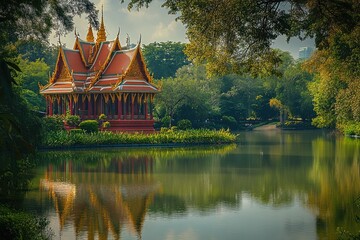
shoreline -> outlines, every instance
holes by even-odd
[[[110,144],[88,145],[78,145],[60,146],[56,146],[52,147],[42,146],[36,150],[40,152],[49,151],[55,150],[53,151],[68,150],[80,150],[93,149],[114,148],[149,148],[153,147],[160,148],[172,148],[183,147],[202,146],[206,147],[207,146],[219,146],[224,145],[237,144],[237,142],[217,143],[211,143],[203,142],[201,143],[173,143],[153,144],[149,143],[137,144],[138,143],[130,144],[132,143],[126,144]]]

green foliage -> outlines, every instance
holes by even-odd
[[[156,134],[128,133],[113,133],[108,131],[86,134],[67,134],[67,132],[63,131],[56,132],[51,134],[47,134],[43,141],[43,146],[51,147],[55,147],[79,145],[89,145],[112,144],[162,144],[171,143],[194,144],[192,143],[201,144],[218,144],[235,142],[237,136],[228,131],[222,130],[217,131],[213,130],[202,129],[182,131],[163,129],[163,130]]]
[[[51,239],[51,233],[48,228],[48,222],[46,219],[33,216],[27,213],[14,210],[4,206],[0,206],[0,234],[3,239],[15,239],[13,240],[31,239],[36,240]]]
[[[192,124],[190,120],[186,119],[181,119],[183,120],[179,120],[177,123],[177,126],[179,130],[187,130],[192,128]]]
[[[108,117],[104,114],[100,114],[98,118],[100,121],[108,119],[106,118]]]
[[[65,118],[66,123],[70,126],[75,127],[77,127],[80,123],[81,121],[80,116],[76,115],[73,115],[67,114]]]
[[[341,128],[341,130],[345,133],[343,134],[350,135],[355,135],[360,136],[360,123],[346,123],[348,124],[344,124]]]
[[[191,119],[192,123],[195,127],[204,127],[205,122],[210,116],[214,112],[218,111],[218,83],[217,79],[207,79],[204,66],[196,67],[188,65],[190,66],[185,66],[178,70],[176,78],[170,79],[165,79],[158,83],[162,86],[162,91],[155,99],[155,112],[159,115],[159,119],[165,116],[170,116],[170,120],[175,119],[175,121],[182,119]],[[171,122],[167,125],[171,127]]]
[[[222,125],[227,128],[231,128],[229,129],[234,130],[237,128],[237,124],[238,124],[235,118],[231,116],[222,116]]]
[[[284,124],[282,124],[280,123],[275,126],[285,129],[312,129],[315,127],[311,125],[311,122],[307,121],[285,121]]]
[[[198,0],[165,0],[162,6],[169,9],[170,13],[176,13],[187,29],[187,35],[190,42],[186,48],[186,52],[191,60],[197,63],[207,63],[207,69],[214,73],[220,74],[247,71],[256,74],[271,73],[273,68],[278,65],[280,58],[277,53],[270,49],[272,43],[278,36],[297,37],[311,36],[315,38],[316,47],[320,49],[329,47],[329,38],[334,32],[351,33],[358,27],[359,15],[359,1],[346,0],[334,1],[326,1],[326,8],[316,0],[298,0],[286,1],[286,10],[284,10],[284,0],[265,1],[261,0],[247,1],[224,1],[220,2],[215,0],[208,1]],[[146,6],[153,0],[131,0],[128,6],[137,8]],[[337,54],[341,56],[351,52],[351,47],[357,45],[341,46],[341,52]]]
[[[80,129],[70,129],[69,132],[71,134],[81,134],[85,133],[84,130]]]
[[[42,127],[43,131],[48,132],[55,131],[64,130],[64,117],[61,115],[56,115],[52,116],[47,116],[42,119]]]
[[[102,123],[102,128],[106,128],[104,129],[110,128],[111,125],[110,122],[107,121]]]
[[[155,79],[160,79],[165,78],[174,77],[177,70],[183,66],[191,63],[187,59],[186,55],[184,53],[185,45],[184,43],[167,41],[169,42],[164,42],[156,43],[158,42],[151,43],[147,45],[143,45],[142,51],[146,62],[149,69],[150,73],[152,73]]]
[[[171,117],[170,116],[166,116],[161,119],[162,127],[166,127],[165,128],[169,126],[170,124]]]
[[[73,16],[85,13],[92,25],[97,27],[98,23],[97,16],[97,12],[95,8],[95,4],[87,0],[64,1],[62,0],[55,3],[47,1],[24,1],[11,0],[7,1],[3,1],[1,8],[7,10],[2,12],[0,27],[2,30],[0,36],[0,58],[6,54],[8,54],[9,49],[8,45],[10,41],[16,42],[19,39],[24,39],[25,35],[27,40],[32,39],[37,39],[46,40],[49,35],[56,25],[57,31],[68,31],[73,29]]]
[[[79,127],[87,133],[93,133],[98,132],[98,122],[95,120],[84,120],[86,121],[82,121],[79,125]]]

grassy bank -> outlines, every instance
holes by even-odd
[[[105,132],[90,133],[78,132],[68,132],[64,131],[50,132],[45,135],[42,142],[42,147],[60,147],[90,145],[137,144],[167,144],[171,143],[188,144],[215,144],[232,143],[236,141],[237,135],[233,134],[229,131],[225,130],[217,130],[197,129],[199,130],[174,131],[170,130],[153,134],[131,133],[114,133],[105,131]]]

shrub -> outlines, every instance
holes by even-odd
[[[237,122],[235,118],[231,116],[222,116],[222,121],[223,125],[227,128],[229,128],[233,130],[237,128]]]
[[[80,118],[80,116],[76,115],[72,115],[68,114],[67,116],[66,114],[65,120],[68,125],[73,127],[77,127],[81,121]]]
[[[162,127],[168,127],[170,123],[170,116],[166,116],[161,119]]]
[[[48,228],[48,222],[43,218],[38,218],[27,213],[14,210],[8,208],[4,206],[0,206],[0,234],[3,239],[33,239],[37,240],[46,239],[51,239],[51,233]]]
[[[192,128],[192,124],[190,120],[186,119],[181,119],[183,120],[179,120],[177,124],[178,129],[181,130],[185,130],[190,129]]]
[[[107,116],[104,114],[100,114],[98,118],[99,120],[103,121],[107,119]]]
[[[64,118],[63,116],[55,115],[53,116],[48,116],[43,118],[43,130],[47,132],[54,131],[64,130],[64,126],[63,122]]]
[[[109,129],[111,125],[109,121],[104,122],[102,124],[102,128],[107,129],[108,127]]]
[[[97,132],[98,132],[98,122],[95,120],[84,120],[86,121],[82,121],[79,125],[79,127],[83,130],[88,133]]]
[[[343,127],[344,134],[349,135],[356,135],[360,136],[360,123],[349,123],[351,124],[347,123],[349,124],[345,124]]]

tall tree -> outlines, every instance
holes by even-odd
[[[143,53],[149,70],[153,75],[155,79],[167,78],[171,77],[175,77],[176,71],[181,67],[190,63],[187,59],[187,57],[184,52],[185,47],[186,45],[184,43],[167,41],[169,42],[162,42],[158,43],[156,42],[145,45],[143,45]]]
[[[329,47],[329,37],[335,30],[344,33],[351,33],[359,24],[360,16],[359,12],[360,2],[355,0],[240,0],[219,1],[215,0],[164,0],[163,7],[169,8],[169,12],[179,14],[179,18],[187,28],[187,33],[190,43],[187,48],[187,53],[192,61],[199,62],[206,61],[208,67],[212,72],[219,73],[238,71],[253,71],[257,73],[265,67],[272,67],[266,62],[277,63],[278,59],[276,53],[272,52],[270,48],[273,40],[279,36],[284,35],[290,38],[296,36],[302,38],[309,36],[314,37],[318,48],[325,49]],[[128,6],[130,8],[139,8],[147,5],[153,0],[131,0]]]
[[[39,119],[29,109],[17,88],[13,86],[17,84],[14,77],[22,70],[8,57],[13,56],[14,48],[13,50],[14,43],[21,39],[37,39],[46,40],[52,30],[62,32],[72,30],[73,26],[73,16],[86,13],[90,22],[95,26],[98,26],[97,17],[97,11],[93,3],[88,0],[76,0],[72,1],[60,0],[56,1],[30,0],[10,0],[1,2],[0,11],[0,121],[0,152],[1,156],[0,171],[0,195],[6,195],[8,190],[15,191],[20,183],[17,177],[19,173],[19,166],[25,165],[17,163],[25,158],[34,148],[39,136]],[[9,176],[14,176],[11,182]]]

